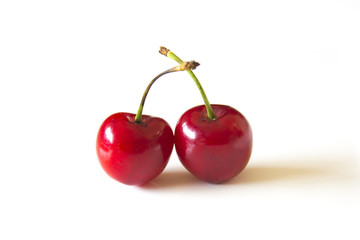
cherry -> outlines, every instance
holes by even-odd
[[[238,175],[246,166],[250,158],[252,146],[252,134],[250,126],[248,122],[242,114],[232,107],[224,105],[212,105],[213,110],[217,116],[217,120],[209,120],[207,114],[205,105],[201,105],[190,109],[183,114],[176,125],[175,132],[175,147],[180,160],[187,170],[200,179],[212,183],[218,183],[226,181]]]
[[[168,123],[163,119],[142,114],[144,103],[151,86],[158,78],[167,73],[189,69],[195,69],[198,64],[193,62],[187,62],[163,72],[154,78],[147,87],[142,98],[137,114],[121,112],[109,116],[102,124],[98,132],[96,144],[97,155],[100,163],[105,172],[114,179],[125,184],[132,185],[142,185],[156,178],[165,168],[169,160],[173,148],[174,138],[172,130]]]
[[[167,164],[173,148],[173,134],[172,130],[167,122],[160,118],[143,115],[143,119],[141,124],[135,122],[135,114],[120,112],[110,116],[104,121],[99,130],[96,144],[97,154],[101,165],[108,175],[118,181],[130,185],[142,185],[152,180],[161,173]]]
[[[198,106],[190,109],[183,114],[176,125],[175,132],[175,145],[176,151],[181,162],[187,170],[200,179],[212,183],[220,183],[228,180],[236,176],[245,168],[249,161],[252,149],[252,131],[250,125],[244,116],[238,111],[230,106],[222,105],[210,105],[203,88],[191,69],[187,69],[187,71],[193,79],[198,87],[203,98],[205,105]],[[160,53],[182,64],[181,59],[168,49],[161,47]]]

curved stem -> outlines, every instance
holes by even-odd
[[[180,65],[176,66],[165,71],[159,74],[150,82],[145,91],[142,98],[137,114],[136,114],[134,122],[137,123],[142,123],[142,115],[143,109],[147,95],[151,87],[155,82],[158,79],[162,76],[168,73],[179,71],[189,70],[194,69],[200,64],[194,61],[189,61],[191,62],[181,62]]]
[[[207,112],[208,119],[212,120],[216,120],[218,118],[217,117],[209,102],[204,90],[201,85],[199,81],[196,76],[191,69],[186,69],[186,70],[194,81],[198,88],[204,101]],[[184,63],[183,62],[182,60],[171,51],[168,49],[164,47],[160,47],[160,51],[159,51],[161,54],[166,56],[174,60],[180,64]]]

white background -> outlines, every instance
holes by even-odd
[[[360,3],[354,0],[256,1],[82,1],[5,1],[0,3],[0,239],[258,239],[360,239],[359,223],[360,219],[359,135],[360,25]],[[249,164],[242,174],[225,184],[211,185],[195,179],[181,166],[174,150],[168,166],[161,176],[143,188],[123,185],[109,178],[100,167],[95,152],[95,140],[98,128],[104,119],[113,113],[122,111],[135,113],[144,90],[151,79],[160,72],[177,64],[156,52],[161,45],[168,47],[184,60],[196,60],[202,64],[195,71],[205,90],[211,103],[230,105],[243,113],[252,125],[254,136],[253,154]],[[162,78],[152,87],[143,113],[165,118],[173,128],[181,114],[193,106],[202,104],[202,99],[191,78],[185,73],[175,73]]]

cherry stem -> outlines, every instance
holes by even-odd
[[[186,69],[186,70],[194,81],[198,88],[204,101],[207,112],[208,119],[211,120],[215,120],[218,118],[217,117],[213,109],[210,104],[206,95],[205,92],[196,76],[191,69]],[[168,49],[164,47],[160,47],[160,48],[159,52],[163,55],[164,55],[174,60],[180,64],[184,63],[183,62],[182,60],[171,51]]]
[[[159,74],[150,82],[145,91],[142,98],[137,114],[136,114],[134,122],[137,123],[142,123],[142,114],[146,98],[149,91],[154,82],[162,76],[168,73],[170,73],[180,71],[188,70],[195,69],[200,64],[194,61],[190,61],[188,62],[181,62],[180,65],[176,66],[165,71]]]

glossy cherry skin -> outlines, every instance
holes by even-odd
[[[130,185],[142,185],[156,178],[165,168],[169,160],[173,147],[174,139],[172,130],[168,123],[163,119],[144,115],[142,124],[134,123],[135,114],[127,113],[115,113],[107,118],[102,124],[98,132],[96,145],[97,155],[102,167],[109,176],[118,181]]]
[[[188,171],[201,180],[212,183],[220,183],[228,180],[239,174],[246,166],[250,158],[252,149],[252,131],[248,122],[242,114],[232,107],[223,105],[211,105],[218,118],[215,120],[208,120],[205,106],[201,105],[190,109],[183,114],[176,125],[175,134],[175,145],[177,153],[181,162]]]

